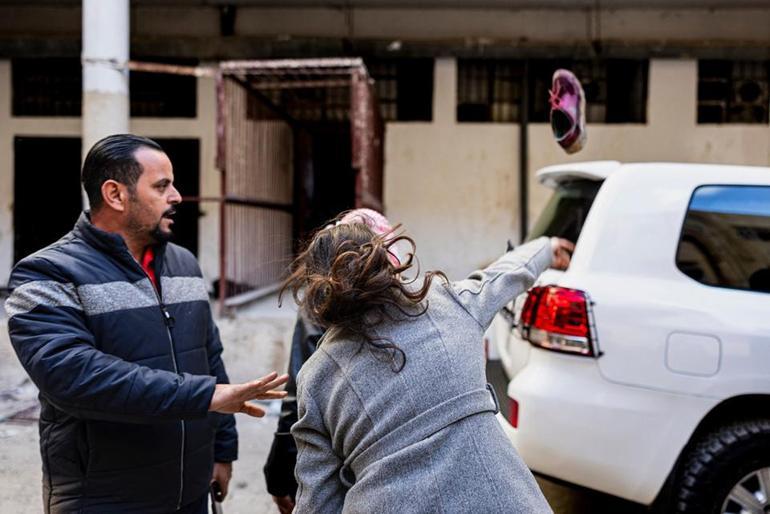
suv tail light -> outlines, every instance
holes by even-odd
[[[518,428],[519,408],[519,403],[514,399],[509,397],[509,422],[513,428]]]
[[[534,345],[553,350],[587,356],[598,356],[591,319],[590,301],[585,292],[556,286],[533,287],[529,292],[522,310],[520,322],[522,336]]]

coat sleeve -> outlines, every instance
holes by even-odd
[[[231,414],[223,414],[213,413],[209,415],[218,416],[218,427],[215,435],[214,458],[215,462],[221,462],[225,463],[235,461],[238,457],[238,437],[235,417]],[[216,379],[216,384],[226,384],[230,382],[221,357],[223,350],[218,329],[209,308],[208,314],[209,318],[207,341],[207,350],[210,372]]]
[[[45,399],[57,408],[76,417],[110,421],[142,423],[173,419],[192,419],[205,417],[214,391],[215,377],[157,370],[126,361],[97,349],[75,287],[53,264],[42,258],[33,258],[23,260],[13,272],[10,283],[12,292],[5,304],[8,317],[8,329],[12,345],[22,365]]]
[[[292,428],[291,432],[295,439],[298,451],[295,475],[298,485],[294,514],[315,513],[342,513],[346,489],[338,476],[343,462],[332,449],[330,436],[325,426],[322,415],[311,394],[303,394],[302,387],[298,393],[299,420]]]
[[[463,280],[451,283],[450,287],[454,297],[485,331],[490,325],[496,313],[513,299],[530,288],[539,275],[551,265],[552,255],[549,238],[541,237],[506,253],[485,269],[476,271]]]

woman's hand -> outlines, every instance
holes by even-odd
[[[550,241],[552,253],[552,261],[551,268],[559,270],[565,270],[569,267],[571,255],[575,248],[575,245],[571,242],[565,239],[551,236]]]

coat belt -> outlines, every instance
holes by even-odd
[[[351,454],[345,461],[339,472],[340,479],[346,487],[351,487],[355,482],[355,476],[368,466],[377,461],[429,437],[450,425],[470,416],[486,412],[499,413],[499,404],[492,385],[488,384],[485,388],[473,390],[459,395],[445,401],[423,412],[384,436],[360,452]]]

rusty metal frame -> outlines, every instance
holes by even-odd
[[[331,88],[343,88],[351,86],[349,80],[303,80],[293,79],[295,80],[270,82],[252,84],[249,86],[253,89],[262,90],[293,89]]]
[[[217,149],[216,156],[216,165],[220,172],[220,195],[226,191],[226,159],[225,144],[226,138],[225,119],[225,98],[224,77],[220,70],[215,76],[217,101],[216,120]],[[218,310],[220,315],[224,314],[226,295],[225,279],[227,267],[226,244],[227,237],[226,224],[226,203],[222,200],[219,205],[219,271]]]
[[[261,91],[293,89],[350,87],[351,164],[357,171],[355,189],[355,206],[382,209],[382,150],[383,128],[372,80],[361,58],[333,58],[328,59],[305,59],[242,61],[221,62],[217,71],[218,91],[223,91],[223,81],[229,79],[236,81],[267,108],[292,125],[298,124],[291,116],[263,95]],[[228,196],[223,177],[220,216],[220,283],[226,281],[227,260],[226,205],[235,202],[235,198]],[[217,163],[221,173],[225,176],[227,125],[223,106],[225,99],[223,95],[218,97]],[[225,308],[226,300],[225,287],[220,287],[220,312]],[[271,208],[287,210],[293,206],[277,205]],[[239,199],[254,204],[253,199]]]
[[[132,71],[151,73],[171,74],[201,77],[215,77],[217,74],[217,68],[202,66],[194,66],[174,65],[170,64],[136,61],[130,60],[125,67]]]
[[[355,189],[355,207],[369,207],[382,210],[383,125],[372,80],[362,58],[320,58],[314,59],[247,60],[224,61],[215,66],[187,66],[131,61],[126,64],[128,69],[140,72],[172,74],[214,78],[216,85],[217,106],[216,113],[216,165],[220,172],[220,197],[187,197],[191,201],[219,202],[219,251],[220,285],[218,295],[219,312],[224,313],[227,301],[226,281],[228,266],[227,205],[238,205],[292,212],[294,205],[266,201],[229,194],[227,190],[227,126],[225,80],[233,80],[243,87],[266,107],[292,126],[298,123],[261,92],[272,90],[350,87],[351,165],[357,170]]]

